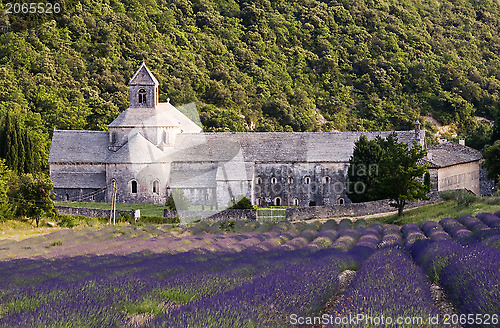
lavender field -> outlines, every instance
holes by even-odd
[[[499,327],[500,287],[500,212],[463,217],[403,226],[370,224],[365,221],[287,222],[272,223],[238,222],[199,223],[191,227],[147,226],[108,227],[103,229],[64,230],[20,241],[0,240],[0,327],[289,327],[298,326],[321,327],[370,327],[376,325],[363,322],[345,324],[332,320],[358,314],[389,317],[444,317],[444,311],[431,292],[433,286],[440,286],[455,313],[449,317],[451,325],[424,323],[420,324],[380,325],[376,327]],[[298,325],[310,317],[330,318],[314,325]],[[350,273],[352,280],[342,280],[345,273]]]

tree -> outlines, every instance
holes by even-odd
[[[3,159],[0,159],[0,222],[5,220],[11,218],[14,212],[13,206],[9,202],[8,196],[8,192],[10,188],[10,181],[14,175],[12,171],[8,169]]]
[[[395,202],[389,205],[398,209],[398,216],[402,216],[404,207],[408,201],[416,201],[420,199],[426,199],[431,187],[428,165],[419,165],[418,162],[426,156],[426,150],[416,143],[410,147],[406,142],[398,142],[396,133],[393,133],[385,139],[377,139],[384,151],[380,163],[379,175],[375,180],[376,188],[387,198]],[[423,177],[425,182],[420,182]]]
[[[355,203],[380,199],[378,194],[374,188],[374,180],[378,172],[378,164],[382,156],[383,151],[379,144],[374,140],[369,141],[363,133],[355,144],[354,150],[348,164],[350,164],[346,181],[347,190],[347,194],[350,200]]]
[[[483,164],[486,168],[488,172],[488,178],[494,179],[497,185],[500,185],[500,140],[498,140],[492,145],[486,146],[483,152],[484,162]]]
[[[408,201],[415,201],[419,199],[426,199],[431,187],[430,176],[426,165],[419,165],[418,162],[426,156],[426,151],[419,145],[415,144],[410,147],[407,143],[398,142],[396,133],[392,133],[385,140],[379,137],[370,141],[363,135],[355,144],[354,152],[350,159],[347,181],[347,195],[354,202],[359,202],[383,199],[389,199],[395,201],[390,205],[397,208],[399,217],[403,214],[403,210]]]
[[[239,201],[235,202],[233,199],[232,204],[228,209],[253,209],[254,207],[252,203],[251,204],[251,200],[246,197],[242,197]]]
[[[17,203],[17,215],[21,216],[25,216],[34,220],[38,228],[40,220],[44,213],[54,213],[54,204],[52,197],[53,182],[49,178],[42,175],[38,176],[35,176],[31,174],[24,174],[19,179],[19,189],[14,193],[14,197]]]

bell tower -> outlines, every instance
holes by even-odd
[[[158,88],[159,84],[157,80],[151,72],[143,62],[140,67],[131,79],[129,83],[129,108],[156,108],[158,104]]]

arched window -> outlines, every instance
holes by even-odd
[[[345,202],[344,198],[340,197],[340,199],[339,197],[337,203],[340,205],[344,205],[345,203]]]
[[[140,89],[138,92],[138,102],[141,103],[146,103],[146,90],[144,89]]]
[[[257,206],[262,206],[262,199],[261,198],[257,198],[256,202],[257,200]]]
[[[137,193],[137,189],[138,185],[137,186],[137,181],[133,180],[132,182],[131,180],[131,193],[135,194]]]
[[[204,197],[205,197],[205,201],[209,201],[209,195],[207,192]]]
[[[323,176],[323,183],[325,184],[329,184],[330,182],[330,177],[329,176],[325,176],[324,178]]]
[[[276,184],[277,182],[277,178],[276,177],[272,177],[271,180],[271,184]]]
[[[299,202],[298,198],[294,198],[293,201],[293,205],[295,206],[299,206]]]
[[[288,184],[293,184],[293,177],[288,177]]]
[[[68,200],[69,202],[70,198],[69,194],[66,194],[65,196],[67,202]]]
[[[112,143],[116,143],[117,139],[117,134],[116,132],[112,132],[111,135],[111,141]]]
[[[165,143],[167,143],[167,133],[165,130],[162,135],[162,141]]]
[[[274,200],[274,205],[277,206],[281,206],[281,199],[280,197],[276,197]]]
[[[262,179],[259,177],[257,177],[256,180],[256,184],[258,185],[262,184]]]
[[[160,181],[157,180],[153,181],[152,188],[152,192],[155,193],[159,193],[159,182]]]
[[[304,183],[306,184],[310,184],[311,180],[312,179],[308,176],[307,175],[304,179]]]

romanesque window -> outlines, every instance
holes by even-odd
[[[337,199],[339,200],[337,201],[339,205],[344,205],[345,203],[345,202],[344,198],[341,197]]]
[[[294,198],[293,201],[293,205],[295,206],[299,206],[299,202],[298,198]]]
[[[274,205],[277,206],[281,206],[281,199],[280,197],[276,197],[274,200]]]
[[[259,177],[257,177],[256,180],[256,184],[258,185],[262,184],[262,179]]]
[[[137,193],[137,189],[138,185],[137,186],[137,181],[133,180],[135,181],[131,181],[131,193],[135,194]]]
[[[207,192],[205,195],[205,201],[208,201],[209,199],[209,195]]]
[[[116,132],[112,132],[111,135],[111,141],[112,143],[116,143],[117,139],[116,141],[117,137],[117,133]]]
[[[324,178],[323,176],[323,183],[325,184],[329,184],[330,182],[330,177],[329,176],[325,176]]]
[[[141,103],[146,103],[146,90],[144,89],[140,89],[138,93],[138,102]]]
[[[153,180],[152,191],[154,193],[159,193],[159,182],[160,181],[156,180],[154,182]]]
[[[276,184],[277,182],[277,181],[276,177],[272,177],[271,180],[271,184]]]
[[[69,202],[70,198],[69,194],[66,194],[65,196],[67,202],[68,200]]]
[[[262,206],[262,199],[261,198],[257,198],[256,200],[257,204],[257,206]]]
[[[293,177],[288,177],[288,184],[293,184]]]
[[[310,184],[311,180],[312,179],[308,176],[307,175],[304,179],[304,183],[306,184]]]

